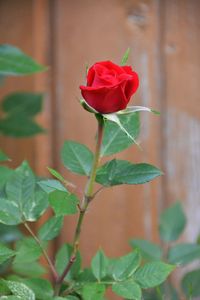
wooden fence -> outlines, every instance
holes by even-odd
[[[200,120],[200,95],[199,91],[200,79],[200,0],[149,0],[144,1],[128,0],[16,0],[0,0],[0,42],[16,45],[42,63],[50,66],[49,71],[43,74],[23,78],[9,79],[1,90],[1,95],[14,91],[35,91],[44,92],[45,96],[44,109],[38,120],[47,129],[49,134],[30,139],[16,140],[8,138],[0,138],[4,149],[13,159],[13,166],[17,165],[24,159],[28,159],[37,173],[41,175],[47,175],[46,165],[62,171],[67,177],[67,171],[61,166],[59,153],[64,140],[71,139],[80,141],[94,148],[95,125],[94,118],[80,107],[76,97],[80,97],[79,86],[85,79],[85,64],[107,59],[118,62],[126,49],[131,46],[130,63],[139,74],[141,83],[139,90],[133,99],[133,103],[151,107],[161,111],[161,117],[143,113],[140,139],[143,152],[134,147],[120,154],[121,158],[152,163],[164,170],[164,177],[144,186],[126,187],[118,187],[101,193],[88,212],[84,225],[81,246],[85,263],[89,263],[91,257],[99,247],[103,247],[107,255],[116,256],[129,251],[128,240],[133,237],[143,237],[153,240],[158,240],[157,226],[159,212],[170,203],[179,199],[183,201],[187,215],[190,219],[185,236],[186,240],[194,240],[199,231],[200,206]],[[56,248],[59,244],[72,239],[75,218],[71,217],[66,220],[64,231],[61,236],[51,248]],[[83,185],[83,180],[75,176],[69,178]]]

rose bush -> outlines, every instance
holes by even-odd
[[[139,81],[137,73],[133,71],[130,66],[119,66],[109,61],[96,62],[89,70],[87,77],[87,86],[80,86],[81,92],[83,97],[90,106],[95,109],[98,113],[104,114],[113,113],[125,109],[130,100],[131,96],[135,93],[139,85]]]

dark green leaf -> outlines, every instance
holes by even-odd
[[[38,234],[40,239],[44,241],[46,241],[51,240],[58,236],[58,234],[59,234],[63,224],[63,217],[61,216],[55,216],[51,218],[44,224],[42,226],[39,230]]]
[[[32,277],[39,277],[43,276],[46,272],[46,271],[43,266],[41,266],[38,262],[34,261],[30,263],[29,263],[27,269],[27,263],[23,263],[19,262],[20,263],[14,263],[12,266],[13,271],[17,274],[19,274],[23,276]]]
[[[26,75],[38,72],[45,71],[46,69],[47,68],[37,63],[30,57],[25,54],[19,49],[10,45],[0,45],[0,75],[6,76],[11,75],[17,76],[18,75]]]
[[[134,274],[138,267],[139,267],[141,259],[139,252],[136,250],[133,252],[132,252],[127,255],[121,257],[114,262],[112,271],[112,275],[113,277],[116,281],[121,280],[125,280],[127,279]]]
[[[158,176],[162,175],[162,172],[154,166],[144,163],[137,164],[133,164],[127,161],[121,160],[117,160],[113,160],[108,162],[98,169],[96,179],[97,182],[105,186],[110,186],[122,184],[142,184],[147,182],[157,177]]]
[[[21,232],[17,226],[9,226],[2,224],[0,224],[0,241],[4,243],[9,243],[14,242],[22,238],[23,236]]]
[[[133,140],[130,139],[125,132],[121,130],[121,129],[118,125],[113,122],[109,121],[106,121],[105,126],[103,140],[101,151],[101,156],[114,154],[120,152],[125,149],[129,147],[133,144]],[[132,113],[134,114],[118,116],[122,125],[133,138],[135,139],[138,137],[140,128],[139,114],[137,113]]]
[[[186,218],[182,208],[181,203],[177,202],[163,212],[160,217],[159,231],[161,239],[168,242],[177,240],[182,233],[185,227],[186,223]]]
[[[29,279],[23,279],[23,283],[28,287],[34,292],[37,299],[43,300],[47,300],[51,297],[53,296],[53,289],[49,281],[46,280],[41,278],[33,278]]]
[[[62,149],[61,154],[62,160],[66,168],[75,173],[77,173],[83,175],[89,175],[92,165],[93,159],[93,155],[92,153],[86,146],[76,142],[72,141],[66,141]]]
[[[102,250],[98,251],[96,255],[93,257],[91,265],[92,267],[92,271],[97,280],[99,281],[106,276],[107,272],[108,262],[108,260]]]
[[[105,291],[105,286],[101,284],[95,283],[93,284],[88,284],[84,285],[82,292],[82,294],[83,300],[103,300],[103,298]]]
[[[141,254],[144,259],[151,260],[160,260],[162,256],[162,250],[160,246],[149,241],[140,239],[135,239],[130,241],[130,245],[135,248],[137,248],[139,249]]]
[[[114,292],[118,295],[127,299],[141,300],[141,297],[142,295],[140,286],[135,282],[133,280],[129,280],[129,281],[118,282],[113,284],[112,287],[113,292]]]
[[[196,297],[200,296],[200,286],[199,281],[200,283],[200,269],[196,269],[196,270],[190,272],[186,274],[183,278],[181,283],[182,289],[187,297]]]
[[[12,250],[5,246],[4,244],[0,243],[0,264],[4,263],[7,260],[15,255],[15,251]]]
[[[168,276],[174,269],[175,267],[172,265],[166,264],[162,262],[156,261],[154,261],[146,264],[137,270],[135,274],[134,275],[135,280],[137,281],[142,288],[151,288],[160,285]]]
[[[8,156],[0,149],[0,162],[6,161],[10,160]],[[1,183],[1,179],[0,181]]]
[[[41,112],[42,108],[42,99],[43,95],[42,94],[26,93],[13,93],[5,97],[2,103],[2,107],[3,111],[12,116],[17,115],[21,116],[32,117]]]
[[[56,255],[56,259],[55,264],[57,272],[60,274],[64,271],[65,267],[69,261],[72,254],[72,250],[73,250],[72,246],[67,244],[64,244],[59,250],[57,254]],[[66,279],[71,279],[75,278],[78,274],[80,270],[81,266],[81,259],[79,251],[76,258],[76,259],[70,271],[66,277]]]
[[[54,211],[57,216],[71,215],[77,213],[77,207],[78,201],[77,197],[73,194],[69,194],[68,192],[58,191],[54,191],[49,194],[49,202]]]
[[[44,128],[43,130],[34,120],[23,115],[8,115],[10,116],[4,118],[0,120],[0,133],[7,136],[16,137],[26,137],[35,135],[44,132]]]
[[[168,261],[171,263],[175,264],[182,265],[186,264],[200,258],[200,245],[194,244],[185,243],[183,244],[179,244],[174,246],[169,249],[168,257]]]

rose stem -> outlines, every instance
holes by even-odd
[[[25,222],[23,223],[28,232],[30,233],[41,249],[46,260],[50,268],[54,278],[54,280],[57,280],[58,276],[58,275],[52,262],[45,249],[44,249],[40,240],[34,233],[27,223]]]
[[[98,126],[97,137],[95,153],[93,162],[91,172],[86,185],[85,191],[82,202],[80,207],[80,211],[78,220],[74,236],[72,253],[70,259],[65,268],[63,272],[60,276],[56,281],[54,294],[55,296],[59,295],[60,289],[64,279],[70,270],[72,266],[75,261],[79,246],[79,241],[81,230],[82,223],[89,204],[93,196],[93,191],[96,175],[97,168],[100,160],[100,153],[102,142],[103,137],[104,121],[102,116],[100,115],[96,115],[96,117],[98,121]]]

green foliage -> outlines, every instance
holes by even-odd
[[[140,286],[133,280],[127,280],[129,281],[118,282],[112,285],[112,290],[118,295],[126,298],[127,299],[141,300],[142,293],[141,290]]]
[[[7,243],[11,243],[16,241],[22,238],[23,236],[23,235],[20,230],[17,226],[7,226],[3,224],[0,224],[0,242]]]
[[[0,188],[3,188],[5,184],[11,176],[13,174],[13,170],[5,166],[0,166]]]
[[[42,253],[42,251],[40,247],[34,239],[30,237],[27,237],[19,241],[17,241],[16,246],[16,255],[14,260],[14,264],[27,263],[31,263],[39,259]]]
[[[174,263],[180,265],[184,265],[188,263],[194,261],[192,260],[200,259],[200,245],[188,243],[181,243],[174,246],[169,249],[168,257],[168,261],[171,263]]]
[[[43,190],[48,194],[56,190],[60,191],[67,192],[67,189],[57,180],[52,179],[48,179],[46,180],[42,180],[38,182],[38,184],[42,189]]]
[[[0,243],[0,265],[6,261],[10,258],[14,256],[15,255],[15,251],[14,251],[10,249],[6,246],[4,244]]]
[[[160,234],[160,238],[164,241],[168,242],[177,240],[182,233],[185,227],[186,223],[186,218],[180,203],[176,201],[176,203],[167,209],[161,214],[160,219],[159,230]]]
[[[41,278],[32,278],[30,279],[23,279],[22,282],[29,288],[33,291],[37,299],[38,300],[49,300],[49,298],[53,297],[53,289],[49,281]]]
[[[38,72],[45,71],[46,69],[47,68],[37,63],[30,57],[25,54],[19,49],[10,45],[0,45],[0,75],[3,76],[8,76],[13,75],[11,76],[27,75],[32,74]]]
[[[61,154],[62,160],[66,168],[75,173],[77,173],[81,175],[89,175],[90,173],[91,168],[93,160],[93,155],[92,153],[86,146],[76,142],[72,141],[66,141],[62,149]]]
[[[93,257],[91,265],[93,274],[94,274],[95,278],[99,281],[104,278],[107,274],[107,270],[109,261],[108,260],[102,250],[98,251],[96,255]]]
[[[127,63],[129,56],[130,52],[130,48],[127,48],[127,49],[122,58],[121,62],[121,66],[127,65],[125,64]]]
[[[144,259],[149,260],[160,260],[162,256],[162,250],[160,246],[156,244],[146,240],[139,239],[135,239],[130,241],[130,245],[134,248],[139,249],[141,254]]]
[[[4,152],[4,150],[3,152],[0,148],[0,162],[7,161],[9,160],[9,158]]]
[[[108,162],[98,169],[96,179],[97,182],[105,186],[112,186],[122,184],[142,184],[150,181],[158,176],[162,175],[162,172],[154,166],[144,163],[137,164],[133,164],[127,161],[114,159]]]
[[[88,284],[84,285],[82,292],[83,300],[102,300],[102,298],[105,292],[105,286],[102,284],[94,283],[96,284]]]
[[[53,209],[56,215],[57,216],[72,215],[77,213],[77,205],[79,201],[78,200],[76,196],[77,195],[71,194],[67,192],[57,190],[52,192],[49,195],[49,201],[50,205]]]
[[[115,123],[110,121],[106,121],[105,124],[102,147],[101,148],[101,154],[102,156],[114,154],[126,149],[132,145],[134,143],[124,131],[122,131],[120,127]],[[118,116],[122,125],[131,136],[135,139],[138,137],[140,128],[139,115],[138,113],[134,113],[134,114]]]
[[[61,216],[53,216],[52,218],[48,219],[46,223],[39,229],[38,235],[40,239],[41,240],[46,241],[51,240],[58,236],[58,234],[59,234],[63,224],[63,217]]]
[[[35,295],[31,289],[29,288],[24,284],[19,282],[13,281],[6,281],[6,284],[7,286],[14,296],[20,297],[24,300],[35,300]]]
[[[197,269],[187,273],[183,278],[181,284],[182,288],[184,292],[187,297],[196,297],[200,296],[200,283],[199,285],[200,279],[200,269]]]
[[[174,270],[175,266],[163,263],[163,262],[158,261],[154,261],[146,264],[142,267],[138,269],[134,275],[135,280],[137,281],[142,288],[152,288],[152,287],[160,285],[168,276],[173,270]]]
[[[57,272],[60,274],[63,272],[65,267],[69,261],[71,257],[72,253],[72,246],[68,244],[64,244],[59,250],[56,256],[55,264]],[[81,266],[81,257],[79,252],[77,256],[77,257],[72,267],[66,277],[66,279],[75,279],[78,274],[80,270]]]

